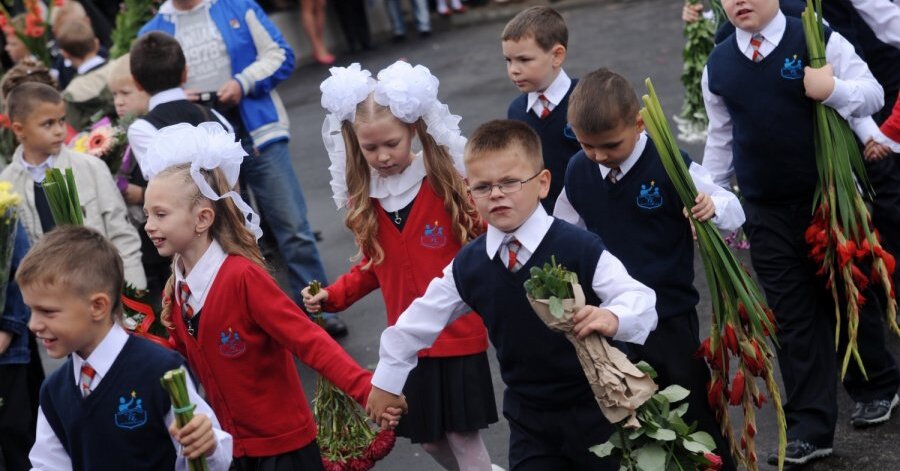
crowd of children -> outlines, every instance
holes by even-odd
[[[499,420],[486,348],[494,345],[505,390],[500,408],[509,425],[508,467],[517,471],[619,469],[619,463],[589,451],[615,431],[600,410],[572,343],[534,315],[523,286],[533,268],[557,262],[578,275],[587,302],[573,316],[576,337],[599,335],[655,368],[660,388],[675,384],[689,389],[687,419],[712,436],[724,470],[736,467],[705,392],[711,372],[695,353],[700,345],[692,221],[710,221],[724,231],[746,228],[753,267],[778,322],[778,359],[786,393],[787,463],[800,464],[832,454],[837,414],[833,303],[803,241],[817,184],[812,105],[820,101],[854,124],[875,190],[873,221],[889,251],[900,242],[900,143],[900,53],[890,26],[900,14],[889,0],[839,0],[826,9],[826,67],[785,75],[785,57],[809,62],[796,1],[721,0],[728,19],[703,72],[702,90],[710,125],[701,165],[682,153],[699,197],[686,209],[643,127],[636,92],[623,76],[604,68],[573,79],[564,70],[569,32],[563,17],[550,7],[527,7],[506,24],[499,39],[509,78],[520,92],[503,119],[483,123],[466,140],[448,107],[438,99],[439,80],[424,66],[399,61],[374,74],[357,64],[334,68],[320,87],[326,116],[322,136],[329,158],[334,200],[358,248],[356,265],[329,285],[306,216],[306,205],[291,164],[287,115],[275,88],[293,70],[293,52],[260,7],[252,0],[170,0],[143,29],[127,55],[110,61],[79,2],[64,2],[53,22],[55,67],[32,60],[18,36],[7,33],[6,52],[17,63],[0,82],[5,110],[18,145],[0,175],[22,197],[0,331],[0,469],[188,469],[187,461],[204,455],[213,470],[323,470],[316,425],[293,359],[308,365],[364,407],[370,419],[419,445],[445,470],[496,470],[480,432]],[[883,424],[899,402],[900,375],[879,321],[886,301],[869,292],[860,320],[859,350],[866,372],[851,364],[843,384],[855,403],[853,426]],[[380,288],[387,318],[374,374],[359,366],[331,337],[347,332],[334,315]],[[129,124],[118,167],[67,147],[71,133],[91,126],[98,115]],[[124,284],[146,291],[168,333],[168,350],[122,328]],[[72,169],[84,218],[83,227],[57,226],[43,185],[48,169]],[[188,395],[196,406],[194,419],[179,427],[172,401],[158,383],[164,371],[189,368]],[[260,246],[264,225],[286,262],[289,290],[285,293],[269,273]],[[65,365],[44,379],[34,341]],[[317,327],[307,315],[329,312],[328,330]],[[684,21],[695,21],[700,9],[685,5]],[[460,1],[440,2],[439,9],[460,9]],[[735,178],[744,200],[727,190]],[[320,292],[306,287],[314,279],[325,284]]]

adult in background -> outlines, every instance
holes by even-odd
[[[241,168],[241,177],[253,194],[262,216],[267,220],[288,270],[291,298],[300,303],[300,291],[311,281],[318,280],[325,283],[327,279],[307,217],[306,203],[292,165],[288,144],[289,126],[287,114],[275,87],[290,76],[294,67],[294,54],[282,35],[255,1],[249,0],[168,0],[160,6],[159,11],[140,31],[141,35],[151,31],[161,31],[174,36],[182,46],[188,65],[187,80],[184,87],[189,97],[214,107],[231,122],[251,156],[245,159]],[[325,328],[334,336],[346,335],[346,327],[337,317],[329,316]]]
[[[325,20],[326,8],[326,0],[300,0],[301,12],[301,19],[304,30],[310,42],[312,49],[312,54],[315,61],[323,65],[329,65],[335,62],[335,56],[330,53],[326,47],[324,41]]]

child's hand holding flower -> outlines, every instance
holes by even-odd
[[[574,323],[573,330],[579,340],[583,340],[593,332],[605,337],[612,337],[618,332],[619,321],[618,317],[611,311],[607,309],[594,306],[587,305],[578,310],[575,314],[572,319]]]
[[[311,294],[311,290],[310,287],[306,287],[301,292],[305,308],[311,315],[320,312],[323,308],[323,303],[328,300],[329,294],[327,290],[321,289],[317,294]]]
[[[834,91],[835,81],[833,67],[831,64],[826,64],[820,68],[815,68],[807,66],[804,70],[804,85],[807,97],[817,101],[822,102],[829,98]]]
[[[212,423],[208,416],[198,413],[183,427],[180,430],[177,425],[177,420],[173,420],[169,428],[169,433],[183,446],[182,453],[187,459],[195,459],[203,456],[207,457],[212,455],[216,449],[217,443],[215,435],[213,431]]]
[[[701,222],[708,220],[715,216],[715,211],[716,209],[711,197],[708,194],[700,192],[695,200],[695,206],[690,210],[693,218]]]

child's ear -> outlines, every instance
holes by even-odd
[[[566,47],[561,44],[557,44],[551,49],[552,59],[552,64],[554,68],[560,68],[565,60],[567,55],[567,51]]]
[[[645,124],[643,118],[640,113],[638,113],[636,119],[635,124],[638,128],[638,132],[643,132],[645,128]]]
[[[548,169],[543,169],[538,176],[539,194],[540,199],[546,198],[549,192],[551,180],[552,176]]]
[[[215,219],[215,211],[211,207],[203,206],[198,210],[195,232],[199,234],[205,233],[209,231],[213,224]]]
[[[111,310],[113,303],[113,301],[107,293],[98,292],[91,295],[89,299],[90,303],[91,317],[93,321],[100,321],[111,315]]]
[[[182,86],[187,82],[188,76],[188,65],[186,64],[181,74],[180,81],[180,85]]]
[[[11,124],[11,128],[18,141],[21,143],[22,138],[21,135],[24,131],[24,127],[22,123],[18,121],[13,121]]]

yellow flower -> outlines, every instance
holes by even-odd
[[[0,214],[4,214],[11,209],[15,209],[21,203],[21,198],[19,194],[12,191],[12,185],[8,182],[0,182]]]

